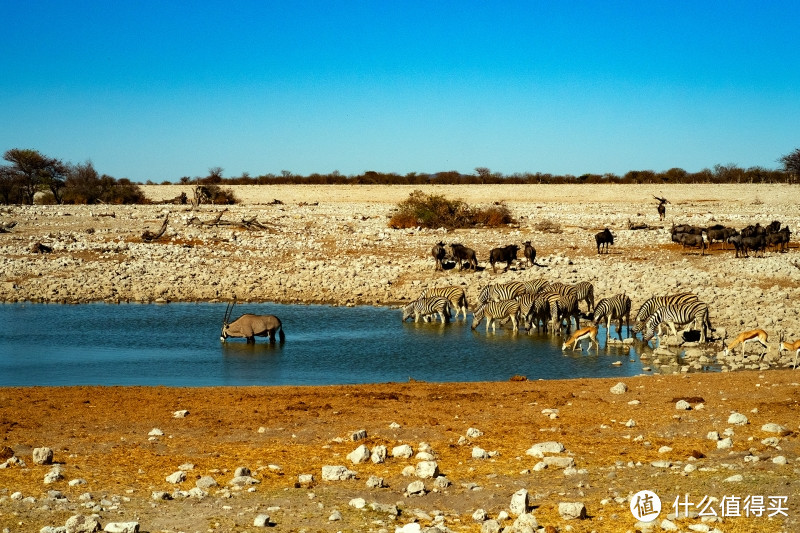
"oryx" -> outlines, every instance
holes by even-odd
[[[255,336],[267,336],[272,344],[275,342],[275,335],[277,331],[281,343],[285,341],[285,336],[282,324],[279,318],[273,315],[264,315],[244,314],[232,322],[229,322],[232,311],[235,304],[235,300],[227,305],[223,321],[220,340],[224,343],[227,337],[233,337],[246,338],[248,344],[255,343]]]

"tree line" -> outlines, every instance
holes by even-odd
[[[238,177],[223,177],[223,168],[211,167],[207,176],[183,177],[177,181],[182,184],[213,186],[215,190],[224,185],[300,184],[362,184],[397,185],[451,184],[462,185],[493,184],[661,184],[724,183],[795,183],[800,172],[800,147],[792,152],[779,158],[782,169],[768,169],[761,167],[742,168],[734,164],[719,165],[696,172],[675,168],[660,172],[649,170],[632,170],[623,175],[611,174],[556,175],[548,173],[517,173],[506,175],[478,166],[472,174],[450,171],[431,173],[412,172],[404,174],[369,171],[356,175],[343,175],[336,171],[326,174],[301,175],[284,170],[277,174],[254,176],[244,173]],[[72,164],[41,154],[38,150],[14,148],[6,151],[2,158],[9,163],[0,167],[0,200],[5,204],[33,204],[35,200],[45,203],[88,204],[103,203],[114,204],[143,203],[147,201],[138,184],[126,178],[115,178],[97,172],[91,162]]]

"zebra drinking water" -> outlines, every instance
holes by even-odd
[[[455,318],[458,318],[459,314],[463,314],[465,321],[467,317],[468,304],[465,291],[462,287],[456,286],[448,286],[446,287],[435,287],[424,289],[420,296],[420,299],[428,297],[441,296],[447,298],[455,312]]]
[[[403,307],[403,316],[402,320],[404,321],[414,315],[414,322],[419,322],[420,318],[425,318],[433,315],[438,314],[443,323],[448,323],[451,317],[450,312],[450,301],[446,298],[442,296],[437,296],[428,298],[421,298]]]
[[[620,340],[622,340],[622,322],[624,317],[630,332],[630,322],[631,300],[625,293],[621,293],[609,298],[604,298],[599,301],[595,307],[593,317],[595,324],[599,323],[601,319],[605,318],[607,325],[607,338],[610,338],[610,326],[612,319],[618,320],[618,325],[617,332]]]
[[[472,329],[476,329],[485,316],[486,320],[486,328],[487,334],[491,325],[492,332],[496,331],[496,320],[511,319],[513,326],[513,331],[518,331],[518,321],[517,317],[520,309],[520,303],[516,300],[510,299],[497,302],[493,301],[488,302],[482,305],[474,312],[473,316]]]

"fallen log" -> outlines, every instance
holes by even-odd
[[[151,242],[155,241],[159,239],[163,236],[166,231],[168,223],[169,214],[167,214],[162,225],[158,233],[152,233],[151,231],[147,230],[143,233],[141,237],[144,242]]]

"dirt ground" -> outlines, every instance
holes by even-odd
[[[73,513],[91,514],[79,495],[89,492],[102,522],[137,520],[143,531],[255,531],[253,520],[261,512],[269,515],[275,531],[389,531],[416,520],[425,528],[439,521],[453,531],[481,531],[472,513],[483,508],[491,519],[508,510],[513,493],[526,488],[538,524],[560,531],[634,531],[636,521],[629,510],[629,496],[646,488],[661,496],[665,519],[678,495],[697,505],[705,497],[787,496],[786,516],[725,518],[711,525],[724,532],[798,531],[800,482],[797,439],[800,374],[790,370],[769,371],[639,377],[624,379],[628,392],[617,396],[609,391],[618,380],[514,381],[495,383],[390,383],[361,386],[187,389],[119,387],[9,388],[0,390],[0,446],[10,447],[27,465],[0,469],[0,526],[11,531],[38,531],[46,525],[62,525]],[[409,443],[416,453],[422,442],[430,444],[440,472],[453,484],[438,490],[428,478],[425,496],[405,496],[404,491],[415,478],[401,475],[404,468],[419,461],[388,456],[385,463],[353,464],[345,457],[359,445],[393,447]],[[525,453],[533,444],[557,440],[567,449],[560,456],[573,458],[577,471],[567,475],[561,468],[533,469],[539,460]],[[208,497],[153,501],[153,491],[190,490],[201,476],[212,475],[221,486],[209,489]],[[32,448],[50,446],[65,479],[46,486],[42,480],[52,467],[32,464]],[[247,466],[259,482],[252,491],[225,488],[237,467]],[[324,465],[344,465],[358,473],[353,481],[322,481],[321,470]],[[587,519],[567,521],[559,516],[558,503],[584,502]],[[732,448],[720,450],[707,433],[733,428]],[[165,479],[185,463],[194,464],[185,481],[175,485]],[[727,422],[732,411],[744,414],[750,422],[742,427]],[[398,506],[399,516],[368,507],[374,502]],[[786,427],[784,436],[761,430],[769,422]],[[366,488],[370,475],[384,478],[386,488]],[[703,522],[698,518],[673,520],[681,530]],[[36,499],[29,504],[9,498],[16,491]],[[312,486],[298,486],[300,474],[314,474]],[[492,453],[488,459],[472,458],[474,446]],[[360,510],[348,505],[353,498],[364,498],[368,508]],[[47,499],[48,490],[59,490],[67,500]],[[353,443],[351,434],[366,429],[367,438]],[[678,400],[685,399],[693,409],[676,410]],[[482,436],[466,437],[469,428],[481,430]],[[341,512],[341,521],[328,520],[335,509]],[[741,482],[723,481],[738,473],[744,477]],[[72,479],[85,479],[86,485],[69,486]],[[655,461],[669,461],[670,467],[651,466]],[[777,456],[786,457],[788,464],[773,464]],[[189,411],[183,419],[173,417],[178,410]],[[779,443],[763,444],[768,437],[778,437]],[[699,468],[689,473],[684,470],[689,463]],[[156,427],[164,436],[149,437]],[[511,527],[513,516],[500,525]]]

